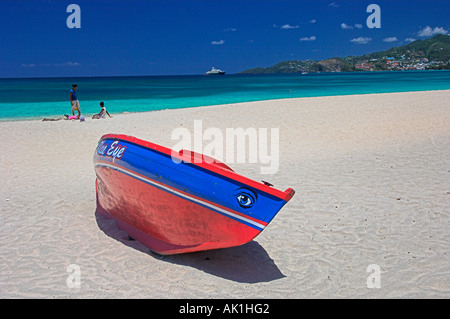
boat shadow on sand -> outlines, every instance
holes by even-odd
[[[243,283],[251,283],[268,282],[286,277],[281,272],[262,246],[255,241],[252,241],[244,245],[236,247],[205,251],[173,255],[162,255],[155,253],[139,242],[130,238],[126,232],[118,228],[116,222],[101,215],[96,212],[96,220],[99,228],[108,236],[128,246],[159,260],[170,263],[188,266],[225,279]]]

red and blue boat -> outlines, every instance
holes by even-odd
[[[294,195],[294,190],[289,188],[283,192],[274,188],[268,182],[258,182],[237,174],[227,165],[207,156],[187,151],[174,152],[168,148],[125,135],[108,134],[101,137],[94,155],[94,166],[96,177],[97,213],[116,220],[118,227],[126,231],[129,236],[139,241],[153,251],[165,255],[238,246],[249,242],[265,229],[278,212]]]

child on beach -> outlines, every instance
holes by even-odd
[[[106,109],[104,105],[104,101],[100,102],[101,111],[97,114],[93,115],[92,119],[96,119],[105,118],[105,114],[109,114],[108,115],[111,119],[111,116],[107,110]]]

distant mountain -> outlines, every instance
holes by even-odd
[[[401,47],[394,47],[388,50],[368,54],[360,56],[350,56],[343,58],[338,57],[317,61],[312,60],[296,61],[287,61],[281,62],[273,66],[264,68],[260,67],[239,72],[243,74],[258,74],[291,73],[326,72],[343,72],[366,71],[403,70],[450,69],[450,35],[439,34],[432,38],[424,40],[417,40]]]

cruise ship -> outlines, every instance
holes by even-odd
[[[217,69],[214,67],[213,66],[211,70],[206,72],[205,75],[224,75],[225,73],[226,72],[219,69]]]

